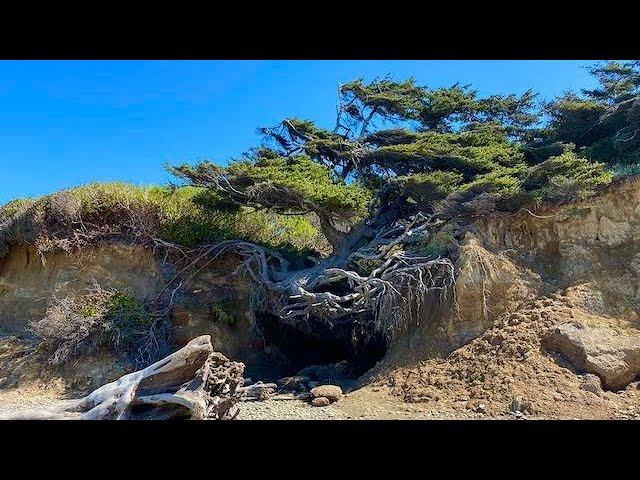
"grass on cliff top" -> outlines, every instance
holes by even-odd
[[[210,192],[194,187],[163,187],[159,186],[141,187],[121,182],[93,183],[34,199],[17,199],[0,207],[0,258],[12,244],[26,243],[35,245],[42,251],[52,250],[51,242],[64,248],[64,242],[72,238],[82,238],[86,235],[103,235],[121,234],[131,236],[146,235],[187,246],[230,239],[242,239],[275,248],[294,256],[325,248],[323,237],[308,218],[278,215],[245,208],[226,208],[220,198],[212,198]]]

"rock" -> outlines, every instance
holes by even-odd
[[[312,402],[312,406],[317,407],[323,407],[327,406],[332,402],[326,397],[315,397]]]
[[[311,365],[309,366],[304,368],[297,373],[296,376],[305,376],[314,379],[317,377],[317,371],[323,367],[320,365]]]
[[[474,412],[483,414],[486,413],[486,406],[484,403],[480,403],[474,407]]]
[[[640,374],[640,335],[624,335],[610,328],[598,327],[587,327],[578,322],[573,322],[560,325],[550,329],[543,339],[543,344],[546,349],[557,353],[573,364],[576,369],[582,372],[596,374],[602,381],[603,388],[614,391],[625,387]]]
[[[602,384],[600,378],[596,375],[590,374],[586,374],[580,386],[581,389],[595,394],[599,396],[603,394]]]
[[[531,413],[531,406],[530,402],[526,397],[520,396],[516,396],[512,401],[510,405],[510,412],[527,412]]]
[[[326,397],[331,403],[338,401],[342,396],[342,390],[339,386],[333,385],[322,385],[312,389],[311,394],[316,398],[322,397]]]
[[[276,383],[283,388],[291,390],[298,389],[305,386],[305,384],[311,379],[307,376],[301,376],[295,375],[297,376],[285,377],[279,379]]]
[[[342,361],[337,363],[324,365],[313,365],[306,367],[298,372],[296,376],[304,376],[308,377],[312,380],[322,382],[334,382],[338,379],[348,376],[351,370],[351,367],[348,361]]]

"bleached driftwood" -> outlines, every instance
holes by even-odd
[[[118,380],[101,387],[82,399],[66,402],[56,409],[30,412],[6,417],[2,419],[75,419],[88,420],[111,419],[157,419],[180,418],[203,419],[234,419],[239,411],[236,405],[241,395],[244,368],[244,364],[230,361],[223,355],[213,351],[210,336],[204,335],[193,340],[180,350],[144,369],[125,375]]]
[[[274,394],[278,387],[276,383],[264,383],[260,381],[254,384],[244,387],[240,389],[242,400],[263,400],[269,397]]]

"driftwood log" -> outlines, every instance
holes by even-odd
[[[225,420],[234,419],[240,411],[236,404],[244,393],[242,387],[245,364],[229,361],[224,355],[213,351],[210,336],[204,335],[193,340],[181,349],[144,369],[125,375],[116,381],[102,386],[84,398],[66,402],[51,410],[42,410],[3,417],[3,419],[78,419],[83,420],[120,419],[216,419]]]
[[[254,400],[258,401],[265,400],[271,397],[276,391],[278,387],[276,383],[264,383],[260,381],[254,384],[241,388],[242,400]]]

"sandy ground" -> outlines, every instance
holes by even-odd
[[[372,389],[367,387],[345,395],[341,401],[325,407],[313,407],[307,403],[296,399],[274,399],[263,401],[248,401],[240,403],[240,413],[237,420],[321,420],[426,419],[483,418],[482,414],[471,412],[466,416],[452,410],[437,411],[428,409],[418,404],[408,404],[376,388]],[[45,389],[40,385],[0,391],[0,416],[17,414],[39,409],[50,408],[66,399],[61,392],[54,389]]]

